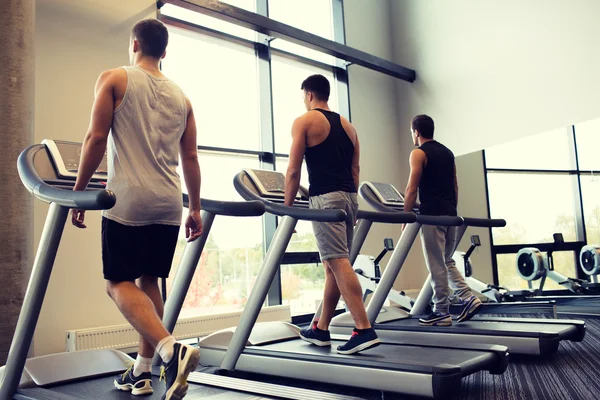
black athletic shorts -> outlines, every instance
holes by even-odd
[[[179,226],[165,225],[127,226],[103,217],[102,222],[102,254],[104,279],[117,282],[132,281],[144,275],[164,278],[168,278],[178,238]]]

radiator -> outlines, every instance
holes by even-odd
[[[139,337],[136,331],[129,324],[86,329],[72,330],[66,331],[66,351],[70,352],[83,350],[114,349],[126,351],[135,351],[138,345]],[[174,337],[178,340],[200,338],[219,330],[235,326],[238,324],[242,311],[231,312],[231,313],[208,315],[179,319],[174,330]],[[291,317],[290,309],[288,305],[266,307],[261,310],[257,322],[285,321],[290,323]]]

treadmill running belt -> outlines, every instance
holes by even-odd
[[[132,396],[130,392],[119,391],[113,386],[114,376],[108,376],[100,378],[54,386],[49,388],[36,388],[20,389],[14,399],[23,400],[64,400],[85,399],[102,400],[106,399],[117,400],[131,400],[138,397],[144,400],[160,400],[165,391],[165,386],[164,382],[160,382],[156,376],[153,380],[154,392],[151,396]],[[185,398],[187,400],[205,399],[214,400],[255,400],[259,397],[250,393],[235,392],[221,389],[214,387],[191,384],[189,386],[188,393]]]
[[[426,327],[419,325],[418,318],[414,317],[401,320],[392,321],[381,324],[376,324],[375,328],[390,330],[425,331],[429,332],[452,333],[460,333],[461,330],[477,330],[477,333],[483,335],[501,335],[531,337],[540,337],[554,336],[557,334],[562,338],[568,338],[577,334],[579,329],[574,325],[543,323],[542,319],[534,324],[530,323],[487,321],[472,320],[459,323],[453,320],[453,325],[448,327],[434,326],[428,326]]]
[[[480,365],[491,365],[497,360],[494,352],[486,352],[466,350],[449,349],[441,347],[432,347],[426,348],[409,345],[385,344],[354,355],[341,355],[336,352],[337,346],[344,344],[344,341],[332,340],[331,347],[319,347],[300,340],[292,340],[246,348],[243,354],[260,355],[272,357],[299,358],[324,363],[352,365],[382,369],[422,372],[427,373],[448,373],[457,372],[456,367],[460,367],[461,375],[482,369]]]

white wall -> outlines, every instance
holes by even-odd
[[[600,3],[596,0],[532,0],[524,1],[489,0],[485,1],[469,0],[440,1],[428,0],[392,0],[392,9],[394,48],[394,61],[417,70],[417,81],[412,84],[398,84],[398,110],[401,115],[407,104],[413,113],[428,113],[436,120],[438,138],[459,155],[525,136],[542,133],[560,127],[600,117],[600,77],[600,52],[596,51],[600,34],[597,18],[600,13]]]
[[[82,141],[88,126],[95,82],[102,70],[128,64],[129,31],[137,20],[156,15],[155,0],[136,0],[124,2],[93,0],[78,2],[63,0],[38,0],[36,6],[36,68],[35,143],[45,138],[76,141]],[[119,324],[125,321],[106,294],[102,271],[100,237],[100,213],[90,211],[86,217],[87,229],[83,231],[74,228],[68,220],[35,334],[33,351],[36,356],[65,350],[65,330]],[[46,205],[36,200],[34,212],[35,246],[39,241],[47,210]]]
[[[482,150],[456,157],[459,191],[458,214],[475,218],[489,218],[487,203]],[[465,233],[463,238],[458,248],[461,252],[466,252],[470,246],[470,239],[471,235],[479,235],[481,241],[481,245],[470,257],[473,267],[473,276],[487,283],[493,283],[493,275],[490,236],[490,230],[485,228],[469,228]]]
[[[397,79],[357,66],[349,66],[350,90],[350,99],[352,122],[358,130],[361,146],[361,181],[371,180],[390,183],[403,193],[408,177],[408,156],[413,147],[408,122],[398,118],[399,110],[403,110],[403,104],[398,102],[396,87]],[[344,0],[346,38],[347,45],[389,60],[393,60],[393,43],[390,13],[392,8],[390,0],[365,1],[361,0]],[[405,289],[420,288],[427,275],[419,239],[417,239],[395,285],[396,289]],[[384,237],[392,237],[396,244],[401,233],[398,226],[381,226],[374,226],[361,253],[375,256],[382,250]],[[389,254],[382,263],[384,266],[389,258]],[[362,201],[360,206],[369,209]]]

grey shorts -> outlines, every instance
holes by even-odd
[[[322,261],[336,258],[348,258],[350,249],[352,244],[354,223],[355,223],[358,209],[357,194],[339,191],[316,196],[311,196],[309,200],[310,204],[310,208],[319,209],[340,209],[345,211],[348,217],[345,222],[312,222],[320,257]]]

